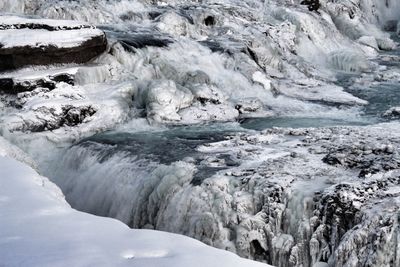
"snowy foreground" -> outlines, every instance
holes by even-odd
[[[74,210],[67,204],[60,189],[46,178],[38,175],[36,171],[29,166],[10,157],[6,154],[14,156],[20,160],[27,159],[22,152],[0,139],[0,236],[0,266],[50,266],[147,266],[151,267],[207,266],[266,266],[265,264],[254,262],[240,258],[229,252],[212,248],[192,239],[178,235],[149,230],[133,230],[116,220],[94,216]]]

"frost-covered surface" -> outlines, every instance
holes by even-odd
[[[30,167],[9,157],[15,157],[17,149],[0,139],[0,212],[1,216],[0,227],[0,265],[5,266],[164,266],[234,266],[267,266],[260,263],[252,262],[242,259],[231,253],[209,247],[195,240],[178,235],[148,230],[132,230],[122,223],[112,219],[98,217],[73,210],[66,202],[60,189],[46,178],[39,175]],[[17,157],[21,158],[22,152]]]

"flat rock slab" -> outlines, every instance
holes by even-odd
[[[14,69],[29,65],[44,65],[68,63],[85,63],[105,51],[107,44],[107,40],[104,32],[88,24],[72,21],[24,18],[16,16],[0,16],[0,71]]]

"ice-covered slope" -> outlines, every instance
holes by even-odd
[[[30,167],[7,156],[17,154],[22,155],[21,151],[16,152],[16,148],[11,149],[4,140],[0,140],[0,265],[9,267],[16,266],[127,266],[150,267],[225,266],[229,267],[238,266],[268,266],[264,264],[248,261],[228,252],[209,247],[195,240],[178,235],[148,230],[133,230],[116,220],[94,216],[73,210],[66,202],[61,191],[51,182],[46,178],[39,175]]]

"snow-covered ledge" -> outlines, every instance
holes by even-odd
[[[27,165],[31,163],[20,150],[10,145],[0,136],[0,266],[139,266],[164,267],[197,266],[202,267],[267,266],[261,263],[254,262],[240,258],[232,253],[207,246],[200,242],[190,238],[174,234],[149,230],[133,230],[117,220],[95,216],[74,210],[66,202],[60,189],[46,178],[41,176],[32,168]],[[25,162],[21,163],[14,158]]]
[[[79,23],[74,21],[41,19],[33,19],[22,17],[4,15],[0,17],[0,71],[22,67],[28,65],[44,65],[66,63],[84,63],[104,52],[107,45],[107,41],[104,33],[95,27],[85,23]]]

